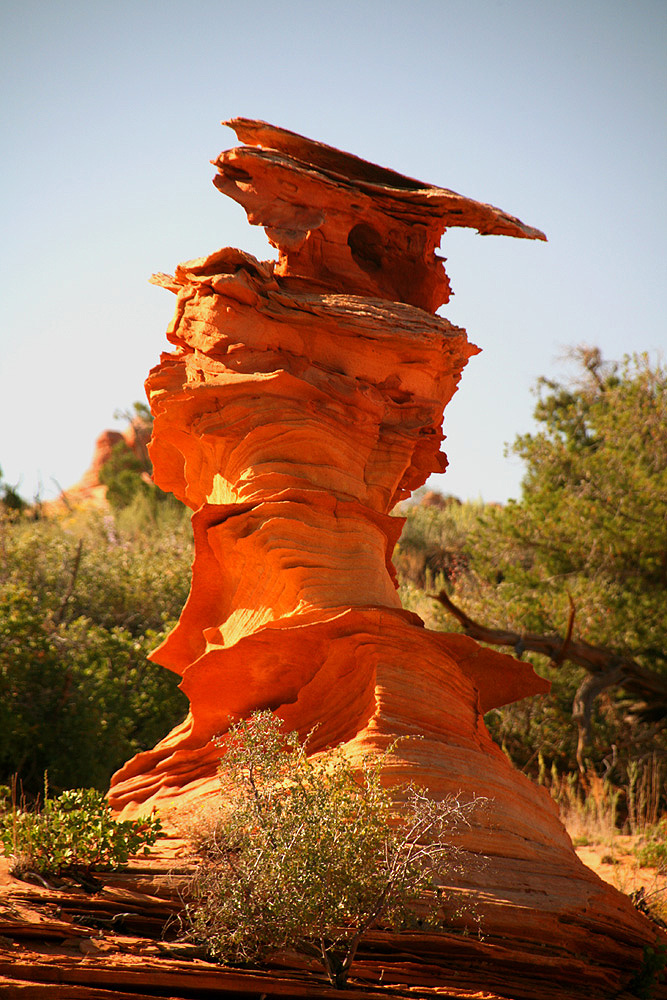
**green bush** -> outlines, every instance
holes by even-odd
[[[74,786],[107,787],[111,774],[136,752],[150,748],[185,716],[187,705],[173,673],[148,661],[147,655],[159,644],[179,614],[188,592],[192,544],[189,525],[166,511],[152,527],[135,525],[128,510],[126,519],[85,514],[59,519],[33,521],[0,515],[0,716],[0,782],[8,783],[17,771],[27,795],[38,795],[46,768],[55,791]]]
[[[435,917],[439,897],[433,886],[461,862],[462,853],[451,840],[480,802],[463,803],[454,797],[435,803],[415,789],[405,789],[400,810],[392,793],[382,785],[382,759],[357,773],[341,753],[333,749],[310,760],[295,733],[281,734],[280,722],[268,711],[236,725],[224,740],[220,769],[224,797],[213,828],[196,831],[196,844],[202,859],[192,882],[187,910],[191,937],[205,945],[211,956],[223,962],[256,963],[277,949],[292,948],[320,957],[332,985],[343,987],[361,937],[372,925],[401,926],[408,920],[414,899],[430,887],[430,916]]]
[[[17,772],[26,795],[37,796],[46,768],[55,791],[75,786],[107,787],[111,774],[135,753],[150,748],[184,717],[188,703],[177,687],[177,676],[146,659],[177,620],[189,592],[192,538],[188,509],[151,485],[147,445],[151,416],[145,404],[137,404],[123,415],[133,427],[137,455],[122,442],[102,471],[112,508],[106,511],[78,509],[61,516],[39,517],[43,509],[23,510],[3,501],[9,496],[0,478],[0,782],[9,782]]]
[[[408,510],[408,521],[395,552],[403,602],[435,629],[458,630],[461,626],[425,596],[441,587],[470,618],[494,630],[566,636],[571,607],[575,610],[572,639],[603,648],[609,655],[602,663],[631,656],[646,676],[646,683],[627,682],[605,690],[595,698],[590,714],[590,729],[582,727],[582,747],[572,714],[575,696],[590,674],[566,661],[556,667],[538,654],[527,654],[539,672],[553,683],[550,696],[506,706],[486,719],[493,736],[518,765],[537,777],[538,751],[561,771],[591,771],[612,777],[618,788],[629,784],[632,762],[654,752],[667,760],[664,687],[667,674],[667,523],[664,514],[667,497],[667,424],[664,418],[667,370],[663,362],[638,353],[619,362],[605,362],[597,349],[581,347],[571,352],[578,371],[564,382],[541,378],[537,386],[536,431],[519,436],[510,450],[526,464],[521,500],[475,508],[425,497]]]
[[[11,808],[0,813],[0,837],[6,855],[12,858],[14,873],[34,872],[56,875],[70,874],[81,875],[100,868],[113,868],[126,864],[130,856],[141,850],[146,854],[161,832],[160,820],[156,815],[136,821],[115,821],[103,795],[95,789],[73,789],[61,793],[56,799],[46,798],[42,808],[31,811]]]
[[[634,853],[641,867],[651,867],[667,872],[667,817],[660,822],[646,830],[641,843],[634,848]]]

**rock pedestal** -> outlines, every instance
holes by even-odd
[[[381,752],[398,737],[419,737],[400,741],[386,780],[416,780],[437,797],[453,791],[489,800],[462,843],[480,859],[459,887],[473,895],[486,935],[508,937],[528,962],[542,943],[616,970],[623,953],[635,967],[654,932],[624,896],[609,888],[579,862],[549,796],[516,771],[490,738],[483,721],[485,711],[549,688],[530,667],[461,635],[431,632],[397,600],[391,556],[402,522],[388,513],[434,472],[444,472],[442,414],[475,347],[435,310],[449,299],[449,283],[436,249],[445,230],[456,225],[519,238],[544,239],[543,234],[498,209],[400,175],[264,123],[239,119],[229,122],[244,145],[217,158],[216,188],[244,205],[251,223],[263,225],[279,259],[265,263],[230,247],[178,267],[175,274],[153,279],[178,294],[176,314],[167,334],[173,348],[148,377],[147,389],[155,420],[151,450],[156,482],[192,508],[195,548],[191,594],[175,629],[152,658],[180,675],[192,708],[185,722],[148,753],[139,754],[114,776],[109,800],[127,816],[157,806],[166,817],[187,813],[218,792],[214,737],[257,708],[269,708],[304,736],[316,725],[313,750],[343,742],[352,757]]]

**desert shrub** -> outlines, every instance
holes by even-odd
[[[646,829],[640,842],[634,847],[634,853],[637,858],[640,867],[652,867],[667,872],[667,817]]]
[[[277,949],[292,948],[320,957],[332,985],[344,986],[361,937],[371,927],[381,923],[393,927],[404,925],[417,895],[431,888],[430,917],[434,917],[438,907],[437,882],[464,860],[452,839],[480,801],[464,803],[454,796],[435,803],[415,788],[403,789],[403,806],[398,810],[394,794],[381,784],[382,763],[365,763],[359,774],[336,749],[310,760],[295,733],[284,735],[271,712],[262,712],[235,726],[224,740],[220,769],[223,794],[219,813],[211,830],[197,833],[197,845],[202,861],[192,882],[187,910],[191,937],[204,944],[211,956],[223,962],[256,963]]]
[[[107,787],[110,776],[129,756],[152,745],[186,714],[186,700],[177,687],[177,676],[147,660],[148,654],[159,644],[179,613],[188,591],[191,550],[190,529],[168,520],[149,530],[135,530],[131,523],[122,525],[114,518],[83,514],[66,518],[31,521],[8,516],[0,517],[0,781],[7,783],[17,771],[27,795],[38,795],[44,770],[48,769],[55,792],[74,786]]]
[[[124,627],[137,636],[149,629],[159,630],[177,618],[188,594],[192,553],[191,527],[184,507],[178,512],[162,509],[152,523],[140,503],[116,516],[83,511],[64,517],[31,521],[8,517],[0,518],[0,585],[15,584],[37,596],[46,616],[63,620],[85,617],[105,628]]]
[[[28,794],[38,793],[44,771],[48,768],[54,789],[60,790],[72,784],[89,784],[106,789],[111,773],[133,754],[152,745],[184,715],[184,698],[176,687],[176,676],[146,660],[161,635],[150,630],[137,637],[121,627],[107,629],[84,618],[57,624],[47,618],[37,596],[20,589],[6,587],[0,591],[0,779],[7,784],[14,773],[18,773]]]
[[[630,785],[632,763],[654,751],[667,760],[666,696],[667,548],[667,424],[663,418],[667,371],[663,361],[638,354],[616,362],[606,362],[596,348],[579,347],[572,351],[576,374],[563,382],[542,378],[537,385],[536,432],[519,436],[510,450],[526,464],[521,499],[500,507],[490,504],[471,512],[443,500],[424,509],[415,503],[395,552],[402,599],[434,629],[459,630],[458,621],[430,610],[425,592],[441,587],[466,614],[488,628],[565,636],[571,607],[575,612],[572,637],[600,647],[608,663],[630,656],[645,675],[645,684],[631,678],[613,687],[613,671],[609,670],[609,686],[595,697],[581,745],[573,715],[573,700],[590,674],[566,661],[557,667],[536,654],[529,655],[539,672],[553,683],[550,696],[504,707],[488,716],[489,729],[515,762],[536,777],[539,749],[549,766],[611,777],[619,789]],[[633,804],[620,802],[622,820]]]
[[[161,832],[161,824],[157,815],[135,821],[116,821],[103,795],[95,789],[73,789],[63,792],[56,799],[46,796],[42,807],[26,810],[15,806],[0,811],[0,837],[6,855],[12,859],[14,873],[36,872],[55,875],[88,873],[94,868],[113,868],[126,864],[130,856],[142,849],[146,854]]]
[[[394,513],[406,519],[399,541],[394,549],[393,560],[401,580],[423,590],[436,590],[446,585],[454,586],[468,568],[468,559],[465,550],[467,536],[476,523],[483,508],[481,504],[470,502],[463,503],[452,497],[442,497],[432,492],[418,491],[409,503],[400,504]]]
[[[48,769],[53,790],[82,786],[107,787],[111,774],[130,756],[153,745],[186,714],[187,701],[177,688],[177,676],[146,659],[177,620],[188,593],[193,546],[189,511],[173,497],[166,496],[151,483],[147,447],[151,417],[145,404],[137,404],[124,415],[134,435],[135,451],[122,442],[102,471],[112,507],[103,511],[81,508],[60,516],[45,516],[42,508],[25,509],[3,501],[9,496],[0,478],[0,781],[8,782],[17,771],[27,796],[38,795],[44,770]]]

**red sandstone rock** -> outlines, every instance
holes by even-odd
[[[103,431],[96,440],[93,456],[90,466],[78,482],[62,492],[57,500],[44,504],[47,512],[56,512],[68,507],[84,504],[100,507],[106,506],[106,497],[107,487],[100,480],[100,473],[103,467],[109,460],[115,447],[122,443],[143,463],[147,458],[147,446],[151,433],[150,425],[138,418],[133,420],[124,432],[109,430]]]
[[[380,753],[398,737],[420,737],[400,743],[386,777],[423,783],[436,797],[453,791],[490,800],[462,843],[485,863],[472,869],[463,887],[476,895],[486,934],[506,936],[524,957],[541,941],[557,936],[565,954],[609,968],[617,985],[656,934],[628,902],[579,863],[549,795],[514,770],[485,730],[484,711],[548,689],[528,666],[466,638],[427,631],[417,617],[400,608],[390,558],[401,524],[388,511],[447,462],[440,450],[442,413],[474,348],[463,331],[432,312],[450,295],[444,268],[434,252],[444,229],[453,225],[532,239],[545,237],[499,210],[401,176],[264,123],[236,120],[230,124],[248,145],[219,156],[215,184],[245,207],[251,222],[263,225],[280,254],[276,265],[229,248],[179,266],[173,278],[162,275],[155,280],[178,294],[176,314],[167,334],[173,349],[148,376],[147,389],[155,419],[151,452],[157,485],[173,492],[194,510],[195,556],[191,593],[177,627],[153,657],[180,676],[192,709],[186,721],[153,749],[134,758],[114,776],[109,800],[127,816],[157,805],[166,817],[183,814],[217,792],[215,735],[224,733],[232,720],[268,706],[303,736],[317,724],[316,747],[344,742],[351,757]]]

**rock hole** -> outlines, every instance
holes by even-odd
[[[241,168],[228,163],[226,163],[219,167],[221,173],[230,180],[240,182],[250,182],[252,179],[251,175]]]
[[[373,227],[365,223],[359,223],[350,231],[347,241],[352,253],[352,257],[359,267],[366,271],[377,271],[382,267],[383,248],[381,236]]]

